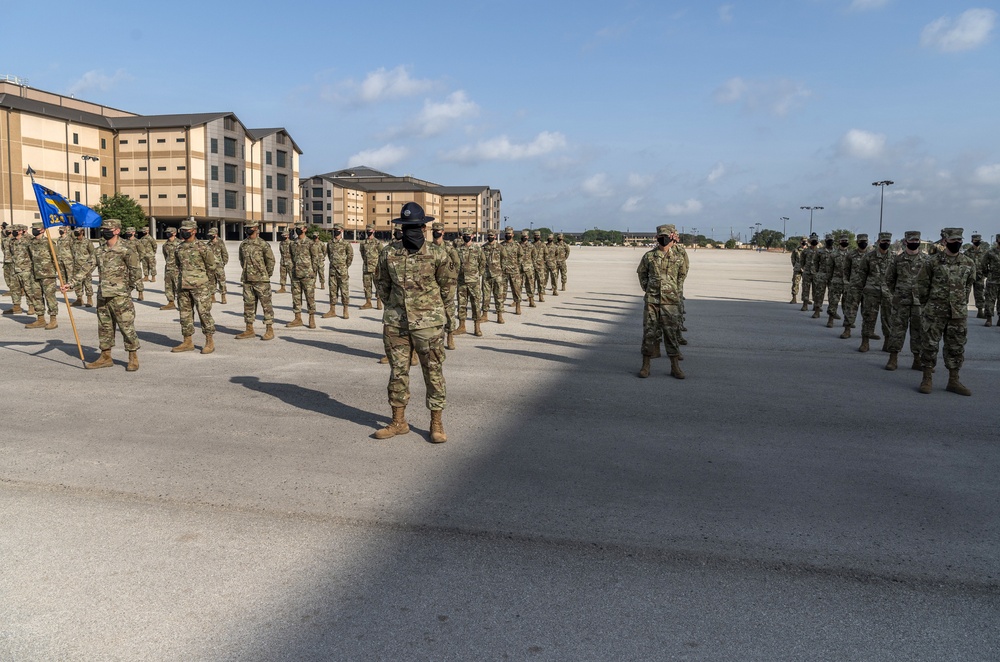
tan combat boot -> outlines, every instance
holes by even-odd
[[[144,301],[144,291],[139,291],[138,293],[138,297],[137,297],[139,301]]]
[[[260,340],[266,341],[274,338],[273,324],[267,324],[265,328],[265,332]]]
[[[373,308],[371,300],[369,297],[366,297],[365,302],[359,309],[362,310],[371,309]]]
[[[303,326],[303,322],[301,317],[301,313],[295,313],[293,320],[286,324],[286,328],[299,327]]]
[[[392,407],[393,414],[391,422],[385,427],[375,432],[373,436],[377,439],[387,439],[399,435],[407,434],[410,430],[407,422],[405,418],[405,407]]]
[[[46,324],[44,328],[47,330],[50,330],[58,328],[58,325],[56,315],[50,315],[49,320],[50,320],[48,324]]]
[[[833,328],[834,324],[834,317],[830,316],[829,318],[828,316],[828,321],[826,327],[829,328]]]
[[[552,291],[552,295],[555,296],[559,296],[557,289],[555,286],[553,286]]]
[[[222,304],[226,304],[227,302],[227,298],[226,293],[224,290],[221,294],[221,302]]]
[[[346,298],[342,300],[343,310],[343,319],[349,319],[348,300]]]
[[[322,319],[326,319],[336,317],[336,305],[333,299],[330,299],[330,305],[329,310],[321,316]]]
[[[927,367],[923,367],[923,373],[922,380],[919,386],[918,390],[920,393],[927,394],[931,393],[932,389],[932,380],[933,368]]]
[[[642,360],[642,365],[638,375],[641,378],[648,378],[650,371],[650,363],[651,357],[649,356],[643,355]]]
[[[564,284],[562,284],[561,289],[561,291],[565,291],[566,289],[566,285]]]
[[[488,312],[485,308],[478,320],[480,322],[487,322],[488,320]]]
[[[33,304],[29,303],[28,305],[27,312],[28,315],[34,316],[37,314],[36,312]]]
[[[200,353],[203,354],[209,354],[213,353],[215,349],[214,344],[214,336],[211,334],[206,334],[205,343]]]
[[[71,307],[83,307],[83,300],[79,295],[71,305]]]
[[[792,304],[798,304],[797,297],[793,295],[789,303]]]
[[[860,352],[868,352],[870,348],[869,347],[869,339],[863,336],[861,344],[858,350]]]
[[[686,375],[682,370],[679,363],[679,356],[675,355],[669,357],[671,362],[671,368],[670,375],[678,379],[685,379]]]
[[[432,443],[443,443],[447,441],[447,436],[443,428],[442,417],[442,410],[431,410],[430,439]]]
[[[844,327],[843,333],[839,336],[842,339],[847,339],[851,338],[851,331],[850,327]]]
[[[149,281],[154,283],[156,282],[156,278],[155,274],[152,274]]]
[[[453,336],[453,332],[447,332],[446,339],[446,343],[445,347],[449,350],[455,350],[455,348]]]
[[[964,396],[972,396],[971,390],[964,386],[959,380],[959,369],[949,369],[949,380],[945,390]]]
[[[285,288],[283,282],[280,286],[280,287],[275,293],[281,294],[282,293],[287,293],[287,291]]]
[[[133,372],[138,371],[139,365],[136,351],[129,351],[129,358],[128,363],[126,367],[126,372]]]
[[[86,301],[85,307],[93,307],[93,303],[92,298],[90,295],[88,295]]]
[[[913,354],[913,361],[911,367],[912,370],[921,370],[922,368],[920,359],[918,354]]]
[[[463,335],[467,333],[466,321],[463,319],[453,333],[455,335]]]
[[[176,310],[175,302],[171,300],[166,304],[160,307],[159,309],[162,310]]]
[[[504,324],[503,314],[502,310],[498,310],[497,313],[497,321],[495,321],[499,324]]]
[[[410,361],[410,367],[419,365],[419,359],[414,349],[412,352],[411,350]]]
[[[235,336],[235,339],[247,339],[256,336],[255,330],[253,324],[247,324],[244,332],[239,334]]]
[[[800,309],[800,311],[807,311],[808,309],[808,303],[804,301],[803,300],[802,306]]]
[[[990,315],[985,317],[986,321],[984,325],[986,327],[992,327],[993,325],[992,319],[992,315]]]
[[[383,305],[381,299],[377,299],[376,302],[376,307],[378,310],[382,310],[383,309]]]
[[[46,324],[44,317],[44,315],[37,315],[37,320],[34,322],[26,324],[25,327],[26,329],[45,328]]]
[[[307,328],[312,329],[316,329],[315,314],[313,313],[309,313],[309,316]]]
[[[190,351],[196,349],[193,343],[192,336],[185,336],[183,342],[179,345],[171,349],[171,352],[176,353]]]
[[[535,303],[532,295],[528,295],[529,308],[530,307],[537,307]]]
[[[14,304],[12,308],[7,310],[3,311],[2,315],[8,315],[21,314],[23,311],[19,304]]]
[[[540,289],[538,292],[538,299],[537,299],[540,303],[545,301],[544,296],[544,290]]]
[[[387,356],[383,356],[379,361],[380,364],[388,364],[389,362],[389,360]]]
[[[898,352],[891,352],[887,363],[884,369],[890,371],[895,371],[898,366]]]
[[[813,310],[815,311],[811,317],[815,319],[820,317],[821,309],[817,308]]]
[[[474,335],[478,337],[482,337],[483,333],[481,329],[481,323],[477,320],[475,321],[474,322]]]
[[[100,356],[94,361],[90,363],[85,363],[85,369],[95,369],[111,367],[113,366],[113,361],[111,355],[111,349],[102,350]]]
[[[514,314],[517,315],[521,315],[521,305],[520,300],[516,300],[518,301],[515,301],[515,309]]]

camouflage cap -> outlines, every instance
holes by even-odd
[[[827,240],[831,240],[831,242],[834,238],[832,233],[826,233],[824,239]]]
[[[533,236],[538,237],[542,236],[541,235],[541,232],[537,230],[535,231],[533,231]]]
[[[278,232],[278,236],[281,237],[287,237],[287,231],[284,229],[280,229]]]
[[[979,240],[981,240],[981,234],[977,233],[975,233],[971,235],[971,237],[972,241]]]
[[[922,234],[918,231],[907,231],[903,234],[906,241],[916,240],[920,240]]]
[[[469,229],[465,227],[461,227],[459,230],[459,234],[461,235],[470,234]]]
[[[560,240],[564,239],[564,237],[563,233],[560,233],[557,235]]]
[[[879,235],[879,241],[891,241],[892,239],[892,234],[889,232],[880,232]]]
[[[945,228],[945,238],[949,240],[963,240],[964,228]]]
[[[167,227],[164,231],[165,235],[172,236],[176,234],[176,229],[172,227]]]
[[[207,235],[210,236],[218,236],[219,233],[217,228],[216,227],[212,227],[207,230]]]
[[[528,229],[523,229],[521,233],[521,236],[524,237],[529,237],[530,235],[530,233]]]
[[[27,226],[26,226],[22,224],[16,224],[12,226],[12,232],[25,232],[28,230]]]
[[[512,226],[508,226],[504,228],[505,233],[508,233],[513,234],[514,232],[514,230]]]
[[[862,233],[856,235],[856,239],[859,241],[868,241],[869,238],[868,234]]]
[[[135,232],[135,228],[133,227],[126,227],[128,228],[124,228],[124,233],[127,234],[134,234]]]
[[[374,232],[375,230],[375,226],[370,224],[365,227],[366,232]]]
[[[258,221],[245,221],[243,225],[245,230],[258,230],[260,225]]]
[[[668,235],[672,234],[676,232],[676,228],[674,224],[666,224],[657,226],[656,231],[657,235]]]
[[[180,225],[180,229],[185,230],[197,230],[197,222],[192,219],[187,219],[182,221]]]
[[[342,231],[344,229],[342,224],[334,224],[333,226],[333,230],[338,230]]]
[[[432,230],[443,231],[444,229],[444,225],[441,221],[436,221],[432,223]]]
[[[112,218],[108,219],[102,219],[102,227],[110,229],[121,229],[121,222],[119,219]]]
[[[33,222],[31,226],[33,230],[34,229],[39,229],[44,228],[44,223],[42,222]]]
[[[818,240],[818,235],[814,232],[809,235],[809,240],[816,239]]]
[[[318,232],[314,229],[313,229],[308,232],[308,237],[311,239],[318,239],[319,237]]]
[[[848,240],[849,242],[849,234],[845,233],[841,233],[839,236],[838,240],[841,241]]]

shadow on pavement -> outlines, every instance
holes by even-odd
[[[338,343],[326,341],[309,339],[286,335],[281,335],[280,338],[288,342],[340,354],[355,356],[363,358],[373,358],[377,360],[381,358],[382,354],[354,348]]]
[[[232,376],[229,381],[241,385],[250,390],[269,395],[297,408],[343,420],[374,429],[385,425],[389,421],[384,416],[346,405],[331,397],[328,393],[288,383],[263,381],[255,376]]]
[[[498,348],[482,345],[476,345],[478,349],[502,354],[522,356],[530,358],[559,362],[571,365],[578,365],[580,360],[560,355],[548,353],[525,350],[518,350]]]

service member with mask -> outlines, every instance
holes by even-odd
[[[686,257],[673,249],[677,239],[675,225],[666,224],[657,227],[657,246],[643,256],[637,269],[638,279],[644,295],[643,340],[641,350],[643,363],[638,377],[645,378],[649,376],[651,359],[659,355],[659,340],[662,335],[671,365],[671,376],[682,380],[686,377],[679,365],[682,318],[682,285],[687,276],[688,267]]]

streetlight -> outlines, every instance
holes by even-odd
[[[748,232],[748,244],[753,245],[753,238],[754,240],[753,234],[754,226],[750,226]]]
[[[879,231],[881,234],[882,230],[883,211],[884,203],[884,191],[886,186],[895,184],[890,180],[884,180],[880,181],[874,182],[871,185],[881,187],[880,212]]]
[[[81,157],[84,163],[85,187],[85,205],[89,207],[88,173],[88,161],[97,161],[100,159],[98,157],[89,155],[84,155]]]
[[[761,224],[762,223],[759,222],[755,223],[755,224],[757,232],[756,237],[756,244],[758,252],[760,252],[760,234]]]
[[[806,210],[810,210],[810,221],[809,232],[811,236],[813,229],[813,210],[821,210],[825,208],[821,206],[801,206],[800,209]]]
[[[780,217],[779,220],[782,220],[783,224],[782,241],[783,239],[782,248],[782,252],[786,252],[784,246],[785,246],[784,241],[787,240],[786,231],[786,223],[789,218],[787,217]]]

